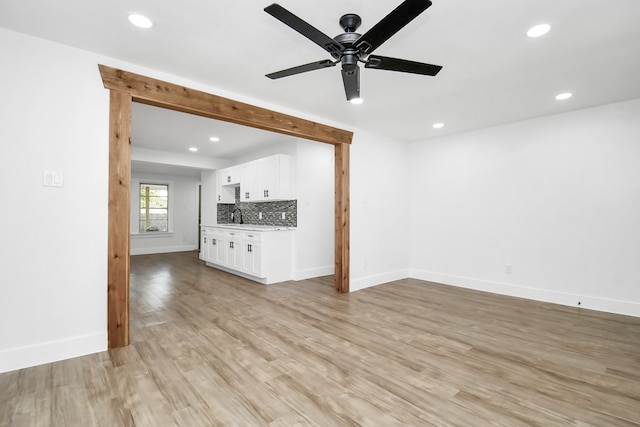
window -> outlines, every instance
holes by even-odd
[[[158,232],[169,232],[169,184],[162,184],[140,183],[139,204],[140,208],[139,221],[139,233]]]

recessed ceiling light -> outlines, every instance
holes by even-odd
[[[195,147],[191,147],[190,146],[189,151],[193,152],[197,152],[198,150],[199,149]]]
[[[445,127],[443,123],[436,123],[432,125],[433,128],[438,129]]]
[[[527,36],[532,38],[539,37],[547,33],[550,29],[550,25],[546,24],[542,24],[534,26],[527,31]]]
[[[212,142],[219,142],[220,140],[220,138],[218,137],[211,137],[208,139]]]
[[[153,25],[152,21],[148,18],[142,15],[134,13],[128,15],[128,18],[131,23],[137,27],[147,29],[152,27]]]
[[[351,103],[355,105],[359,105],[363,103],[363,99],[361,98],[354,98],[350,100]]]
[[[563,93],[556,95],[555,99],[558,100],[564,100],[569,99],[572,95],[572,93],[568,92],[564,92],[566,93]]]

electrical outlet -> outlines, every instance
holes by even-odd
[[[286,218],[286,213],[284,212],[282,212],[282,220],[285,220]]]
[[[258,219],[261,220],[262,220],[262,212],[259,212]]]

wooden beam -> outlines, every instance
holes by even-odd
[[[349,260],[350,252],[350,226],[349,217],[350,213],[349,178],[349,162],[350,146],[346,144],[335,145],[335,253],[335,278],[334,280],[336,291],[343,293],[349,292],[350,287],[349,276],[350,278],[349,268],[350,264]]]
[[[131,124],[131,96],[126,92],[110,91],[110,106],[109,163],[109,205],[108,228],[108,348],[114,348],[129,345],[129,315],[130,225],[130,199],[131,153],[130,146]]]
[[[155,79],[101,65],[99,65],[104,85],[108,89],[130,93],[134,101],[176,110],[193,114],[284,134],[331,144],[350,144],[353,136],[351,132],[244,103]]]

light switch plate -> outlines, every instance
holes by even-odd
[[[59,171],[46,171],[46,169],[43,173],[43,186],[58,187],[64,187],[63,178],[63,173]]]

